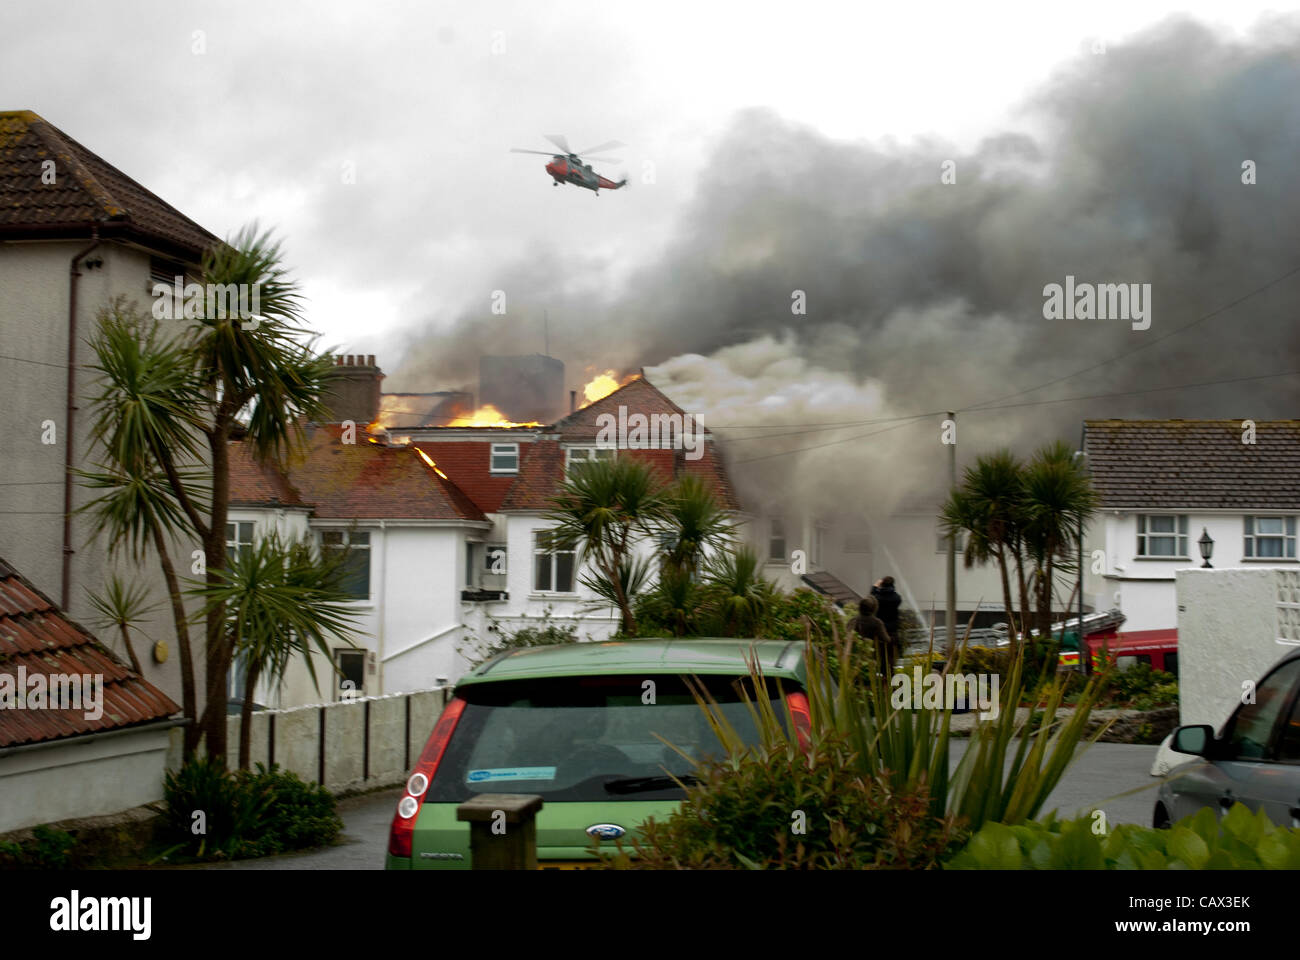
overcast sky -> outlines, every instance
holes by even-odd
[[[543,263],[551,289],[615,288],[668,244],[693,196],[728,190],[727,170],[707,161],[740,110],[759,106],[831,140],[902,144],[933,137],[967,149],[989,134],[1018,128],[1024,100],[1066,62],[1098,42],[1113,45],[1171,12],[1163,3],[972,4],[732,3],[334,3],[36,2],[6,0],[0,8],[0,84],[6,109],[32,109],[221,237],[254,218],[277,228],[310,301],[309,319],[328,345],[379,355],[385,368],[396,369],[401,338],[488,307],[489,296],[520,261]],[[564,133],[576,148],[617,138],[628,144],[610,175],[627,170],[631,188],[598,196],[570,186],[552,188],[541,157],[507,153],[510,147],[548,149],[543,133]],[[1186,2],[1178,8],[1234,37],[1275,6],[1248,2]],[[517,328],[519,353],[542,349],[540,329],[531,315]],[[347,164],[355,165],[355,184],[344,183]]]

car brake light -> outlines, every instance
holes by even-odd
[[[810,746],[811,728],[811,720],[809,703],[806,694],[802,692],[792,692],[787,695],[786,702],[791,713],[799,747],[803,752],[807,752]]]
[[[412,854],[413,833],[416,821],[429,785],[432,781],[454,730],[466,706],[466,701],[460,698],[454,698],[443,711],[406,785],[406,789],[399,802],[391,824],[388,852],[395,857],[411,858]]]

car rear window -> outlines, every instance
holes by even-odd
[[[431,802],[461,802],[479,793],[534,793],[549,801],[590,801],[647,800],[683,796],[682,790],[664,777],[669,773],[680,776],[691,772],[692,764],[658,738],[656,733],[694,759],[723,752],[703,712],[679,674],[550,678],[469,685],[456,692],[468,702],[426,797]],[[749,744],[757,741],[757,732],[741,693],[742,686],[753,698],[753,687],[749,677],[699,677],[731,725]],[[788,694],[799,686],[769,678],[765,694],[787,724],[780,706],[780,682]]]

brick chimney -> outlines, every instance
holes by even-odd
[[[381,382],[384,376],[376,364],[374,355],[335,355],[336,375],[330,382],[325,393],[325,403],[327,410],[324,422],[337,423],[350,419],[359,425],[366,425],[378,418],[381,400]]]

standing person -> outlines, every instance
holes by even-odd
[[[899,635],[900,611],[902,601],[894,586],[896,580],[891,576],[886,576],[877,581],[872,587],[871,594],[877,601],[879,611],[878,617],[883,623],[890,640],[891,664],[901,655],[901,644]]]
[[[860,637],[873,645],[880,671],[888,678],[892,673],[895,660],[892,649],[892,643],[884,622],[876,616],[878,605],[874,596],[868,596],[859,600],[859,614],[850,621],[849,626]]]

